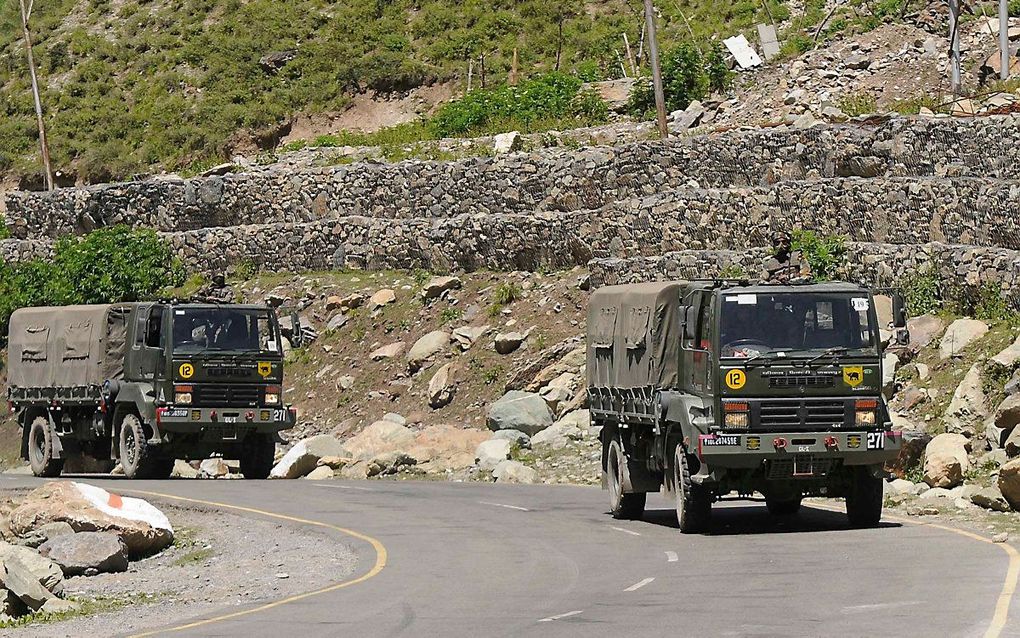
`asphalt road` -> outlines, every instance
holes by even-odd
[[[356,573],[332,590],[234,617],[181,619],[176,636],[314,637],[325,636],[714,636],[1020,636],[1020,602],[1014,601],[1011,617],[1003,624],[1001,594],[1009,582],[1010,556],[999,546],[937,527],[889,521],[872,530],[849,529],[842,513],[806,506],[798,517],[782,520],[769,517],[762,502],[732,501],[716,505],[712,535],[681,536],[666,498],[652,495],[643,521],[616,521],[607,514],[607,495],[596,488],[404,482],[216,481],[137,482],[89,480],[120,493],[140,490],[220,503],[303,520],[351,530],[361,539],[332,528],[327,531],[355,547],[360,562]],[[34,479],[4,480],[2,487],[34,484]]]

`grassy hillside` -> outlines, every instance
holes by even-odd
[[[487,2],[472,0],[291,0],[37,0],[33,27],[55,166],[95,181],[122,178],[154,168],[177,169],[197,168],[223,159],[242,136],[270,148],[282,123],[295,113],[339,110],[361,90],[400,91],[438,80],[466,80],[468,60],[485,55],[488,84],[504,82],[515,47],[519,49],[523,76],[554,69],[560,48],[561,70],[589,80],[619,76],[625,31],[636,49],[642,22],[640,0],[498,0]],[[17,1],[0,4],[0,172],[30,173],[38,171],[34,120]],[[688,36],[681,9],[699,38],[748,28],[767,17],[761,3],[756,1],[690,0],[683,2],[659,1],[664,42]],[[265,71],[258,61],[267,54],[294,49],[296,56],[275,73]],[[788,14],[779,2],[769,0],[777,21]]]

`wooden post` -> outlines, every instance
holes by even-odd
[[[637,69],[635,61],[631,47],[629,41],[627,34],[624,31],[623,36],[627,58],[630,65],[632,74],[635,76],[637,75]],[[625,78],[627,75],[625,71]]]
[[[469,68],[467,80],[467,92],[469,93],[472,89],[473,71],[473,67],[474,63],[473,58],[469,60]]]
[[[516,86],[518,82],[518,49],[516,46],[513,51],[512,64],[508,83],[512,86]]]
[[[661,138],[665,140],[668,136],[665,105],[658,47],[654,11],[652,0],[644,0],[649,46],[649,52],[651,60],[658,126]]]
[[[485,75],[485,57],[484,52],[480,54],[480,77],[481,87],[483,90],[486,88]]]
[[[558,38],[555,68],[557,72],[560,70],[563,41],[563,25],[565,17],[565,13],[561,7],[559,15],[558,28]]]
[[[20,0],[22,23],[29,67],[40,141],[41,152],[44,168],[47,190],[54,190],[55,182],[51,165],[40,94],[36,72],[29,26],[29,22],[33,8],[34,0]]]

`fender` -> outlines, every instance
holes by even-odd
[[[114,427],[114,441],[119,440],[119,419],[125,410],[137,412],[146,425],[150,427],[153,433],[152,442],[158,442],[162,437],[156,426],[155,410],[155,391],[152,383],[146,382],[138,382],[136,383],[121,383],[115,399],[115,410],[113,423]]]
[[[679,391],[662,391],[660,397],[661,415],[667,429],[665,439],[675,439],[696,441],[698,434],[706,433],[707,429],[704,423],[700,423],[698,418],[694,418],[694,413],[703,411],[712,404],[703,398]]]
[[[17,419],[22,431],[21,454],[22,459],[28,460],[29,431],[31,423],[37,416],[45,416],[51,428],[55,428],[55,424],[50,411],[44,408],[38,408],[36,409],[25,409],[20,412]],[[52,437],[52,455],[56,458],[64,459],[66,456],[61,438],[59,435]]]

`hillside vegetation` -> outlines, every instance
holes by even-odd
[[[479,55],[484,54],[487,87],[505,83],[517,47],[521,76],[528,77],[557,69],[584,81],[621,76],[624,53],[622,34],[627,32],[636,56],[642,22],[641,1],[497,0],[493,2],[440,0],[296,0],[284,3],[265,0],[38,0],[33,18],[34,39],[55,167],[93,182],[128,177],[153,170],[198,169],[229,157],[234,148],[274,148],[283,126],[293,114],[342,110],[359,91],[399,92],[438,81],[455,80],[465,85],[469,59],[475,60],[475,87],[480,83]],[[16,1],[0,4],[0,173],[37,174],[36,129]],[[658,2],[664,43],[690,37],[681,10],[698,40],[753,27],[754,22],[768,20],[763,3],[750,1],[690,0],[678,3]],[[294,58],[268,71],[259,62],[265,55],[294,50]],[[777,21],[790,15],[780,3],[770,0],[770,11]]]

